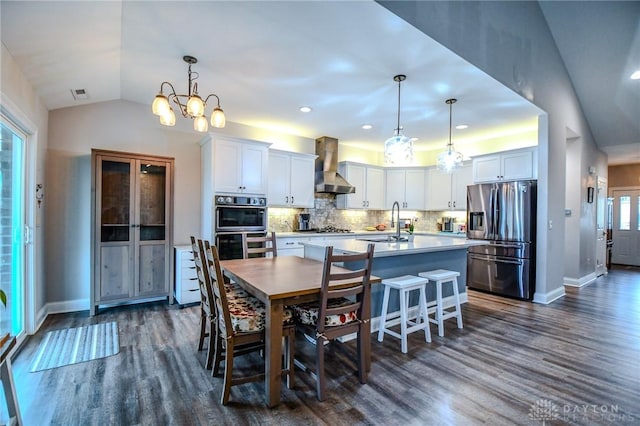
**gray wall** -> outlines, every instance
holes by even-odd
[[[161,126],[150,112],[148,106],[124,101],[113,101],[51,111],[49,118],[49,148],[47,152],[48,212],[45,221],[46,263],[49,312],[87,309],[90,290],[90,234],[91,218],[90,195],[91,170],[90,157],[92,148],[175,157],[174,192],[174,244],[188,244],[189,235],[198,235],[200,228],[200,135],[194,132],[170,129]]]
[[[541,10],[537,2],[469,2],[377,1],[382,5],[542,109],[549,115],[540,117],[538,239],[537,282],[536,300],[544,302],[563,294],[563,285],[565,249],[564,244],[565,165],[567,128],[572,129],[581,139],[585,151],[596,153],[597,149],[570,80]]]

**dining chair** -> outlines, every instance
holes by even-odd
[[[227,297],[218,251],[214,244],[206,248],[206,257],[208,261],[209,275],[218,317],[217,324],[218,337],[216,343],[212,372],[216,374],[220,363],[223,358],[225,362],[224,381],[221,402],[224,406],[228,403],[231,387],[236,385],[263,380],[265,376],[264,372],[248,376],[234,377],[233,372],[234,357],[265,349],[265,305],[255,297],[251,296],[235,299]],[[283,336],[285,340],[285,364],[281,374],[286,375],[288,388],[294,388],[294,361],[295,325],[292,320],[292,312],[284,312],[283,325]]]
[[[209,271],[205,266],[207,262],[203,262],[203,245],[202,240],[197,240],[194,236],[190,236],[191,244],[197,276],[199,284],[201,304],[200,305],[201,309],[200,314],[200,333],[198,347],[198,351],[202,350],[204,345],[205,339],[209,337],[206,362],[206,369],[211,369],[214,357],[216,329],[215,328],[216,309],[213,300],[213,294],[210,285],[208,285],[209,279],[208,275]]]
[[[243,258],[253,257],[249,255],[259,255],[264,257],[273,256],[273,257],[277,256],[277,249],[275,232],[271,232],[263,236],[250,236],[245,233],[242,234],[243,254]]]
[[[325,251],[320,301],[293,306],[297,326],[307,335],[315,339],[316,355],[316,384],[317,398],[321,401],[325,401],[325,387],[324,358],[325,342],[353,333],[357,334],[357,349],[356,353],[359,382],[365,384],[367,379],[366,351],[370,350],[363,342],[364,337],[370,333],[370,319],[362,313],[370,312],[371,295],[370,280],[374,249],[374,244],[369,244],[366,252],[351,254],[334,254],[332,246],[326,247]],[[335,265],[342,266],[343,262],[358,262],[363,266],[356,270],[345,272],[336,271],[331,268]]]

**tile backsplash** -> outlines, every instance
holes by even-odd
[[[353,231],[363,230],[368,226],[374,226],[383,223],[390,227],[391,217],[391,210],[358,210],[352,209],[344,210],[336,208],[336,196],[332,194],[323,194],[317,193],[315,197],[315,208],[281,208],[269,207],[268,212],[268,229],[277,232],[290,232],[298,229],[298,213],[310,213],[310,228],[322,228],[326,226],[333,226],[337,228],[349,229]],[[415,231],[434,232],[438,231],[438,221],[444,216],[454,217],[456,222],[461,224],[466,222],[466,211],[412,211],[400,209],[401,225],[403,219],[415,218]]]

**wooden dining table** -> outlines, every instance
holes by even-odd
[[[279,256],[279,257],[224,260],[220,263],[225,275],[238,283],[241,287],[264,303],[266,315],[265,324],[265,402],[270,408],[279,405],[281,392],[282,348],[282,331],[283,311],[285,306],[319,300],[323,270],[323,262],[295,256]],[[364,342],[366,357],[365,365],[370,369],[370,333],[365,333]],[[366,304],[363,320],[370,320],[370,304]],[[380,282],[380,278],[371,276],[370,283]],[[332,270],[345,270],[334,265]]]

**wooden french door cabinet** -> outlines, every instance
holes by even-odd
[[[92,277],[90,314],[95,315],[100,305],[121,303],[153,298],[168,297],[169,303],[173,303],[172,275],[173,269],[171,252],[172,240],[173,204],[172,200],[174,159],[172,158],[92,149]]]

